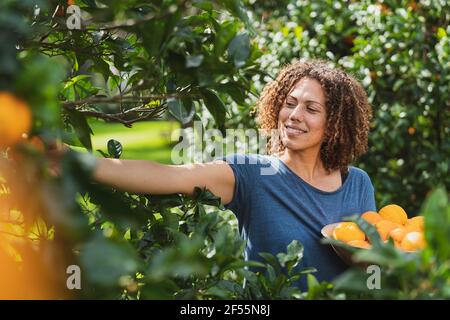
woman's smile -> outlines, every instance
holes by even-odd
[[[295,137],[302,136],[307,133],[307,131],[295,126],[289,125],[284,125],[286,133],[289,137]]]

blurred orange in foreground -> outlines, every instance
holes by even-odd
[[[47,273],[42,267],[37,256],[33,258],[33,254],[23,252],[21,257],[22,261],[15,261],[11,255],[0,248],[0,299],[50,299],[55,297],[54,291],[53,289]],[[5,239],[0,237],[0,246],[5,244]]]
[[[30,131],[32,124],[32,114],[30,109],[26,102],[12,94],[8,92],[0,92],[0,147],[6,147],[14,145],[21,140],[23,134]]]
[[[66,259],[64,246],[49,236],[48,229],[41,218],[43,206],[30,190],[35,190],[36,185],[25,180],[23,175],[8,162],[0,158],[0,300],[7,299],[55,299],[68,298],[69,296],[65,281],[66,277]]]

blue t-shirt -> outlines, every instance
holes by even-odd
[[[348,268],[329,245],[321,244],[321,230],[324,225],[341,221],[343,217],[355,214],[361,214],[367,211],[376,211],[374,188],[367,173],[356,167],[350,166],[347,178],[341,187],[332,192],[325,192],[314,187],[303,180],[278,158],[274,156],[251,154],[233,154],[222,158],[232,167],[235,178],[235,187],[232,201],[224,207],[234,212],[238,220],[240,233],[247,243],[244,256],[248,260],[264,261],[259,255],[260,252],[268,252],[275,255],[280,252],[286,252],[287,245],[297,239],[304,247],[304,256],[298,268],[313,267],[319,271],[314,274],[320,281],[330,281]],[[301,289],[306,290],[306,277],[302,277],[299,283]]]

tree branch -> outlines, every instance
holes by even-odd
[[[98,119],[102,119],[121,123],[127,127],[132,127],[133,123],[151,118],[159,117],[166,109],[168,107],[164,104],[159,106],[151,108],[146,108],[138,107],[140,108],[131,109],[121,113],[113,114],[108,114],[101,112],[89,110],[80,110],[78,111],[88,116],[94,117]],[[123,118],[131,112],[132,109],[134,113],[135,112],[145,113],[145,114],[133,119],[128,120]]]
[[[151,95],[139,97],[118,95],[111,97],[98,97],[96,96],[78,100],[72,101],[61,102],[61,104],[64,108],[73,109],[79,106],[88,104],[103,103],[122,103],[120,102],[129,103],[137,102],[135,103],[143,102],[147,102],[154,100],[164,100],[173,98],[174,99],[179,98],[187,94],[183,92],[184,93],[172,94],[163,94]]]

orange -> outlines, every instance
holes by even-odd
[[[26,102],[8,92],[0,92],[0,148],[14,145],[22,139],[22,134],[27,133],[30,131],[32,123],[32,114]]]
[[[364,232],[360,230],[356,223],[352,222],[341,222],[334,228],[333,233],[333,237],[337,240],[339,240],[345,242],[349,242],[355,240],[365,240],[365,236]]]
[[[390,231],[388,237],[392,238],[395,242],[399,242],[399,243],[403,240],[404,236],[410,231],[406,228],[401,226],[393,229]]]
[[[385,241],[388,239],[389,234],[392,230],[401,226],[400,224],[387,220],[381,220],[375,224],[375,226],[382,240]]]
[[[414,251],[419,250],[425,248],[426,245],[424,235],[422,232],[413,231],[406,234],[401,243],[401,247],[403,250],[410,251]]]
[[[382,218],[403,225],[407,222],[408,218],[406,213],[403,208],[399,206],[394,204],[390,204],[380,209],[379,213]]]
[[[348,242],[348,245],[355,247],[367,249],[371,248],[371,246],[368,241],[362,240],[353,240]]]
[[[408,219],[405,225],[406,226],[408,226],[411,230],[418,231],[424,231],[424,217],[422,216],[418,216]]]
[[[382,220],[382,217],[376,212],[372,211],[368,211],[364,213],[360,216],[364,219],[369,223],[373,225],[378,222]]]

